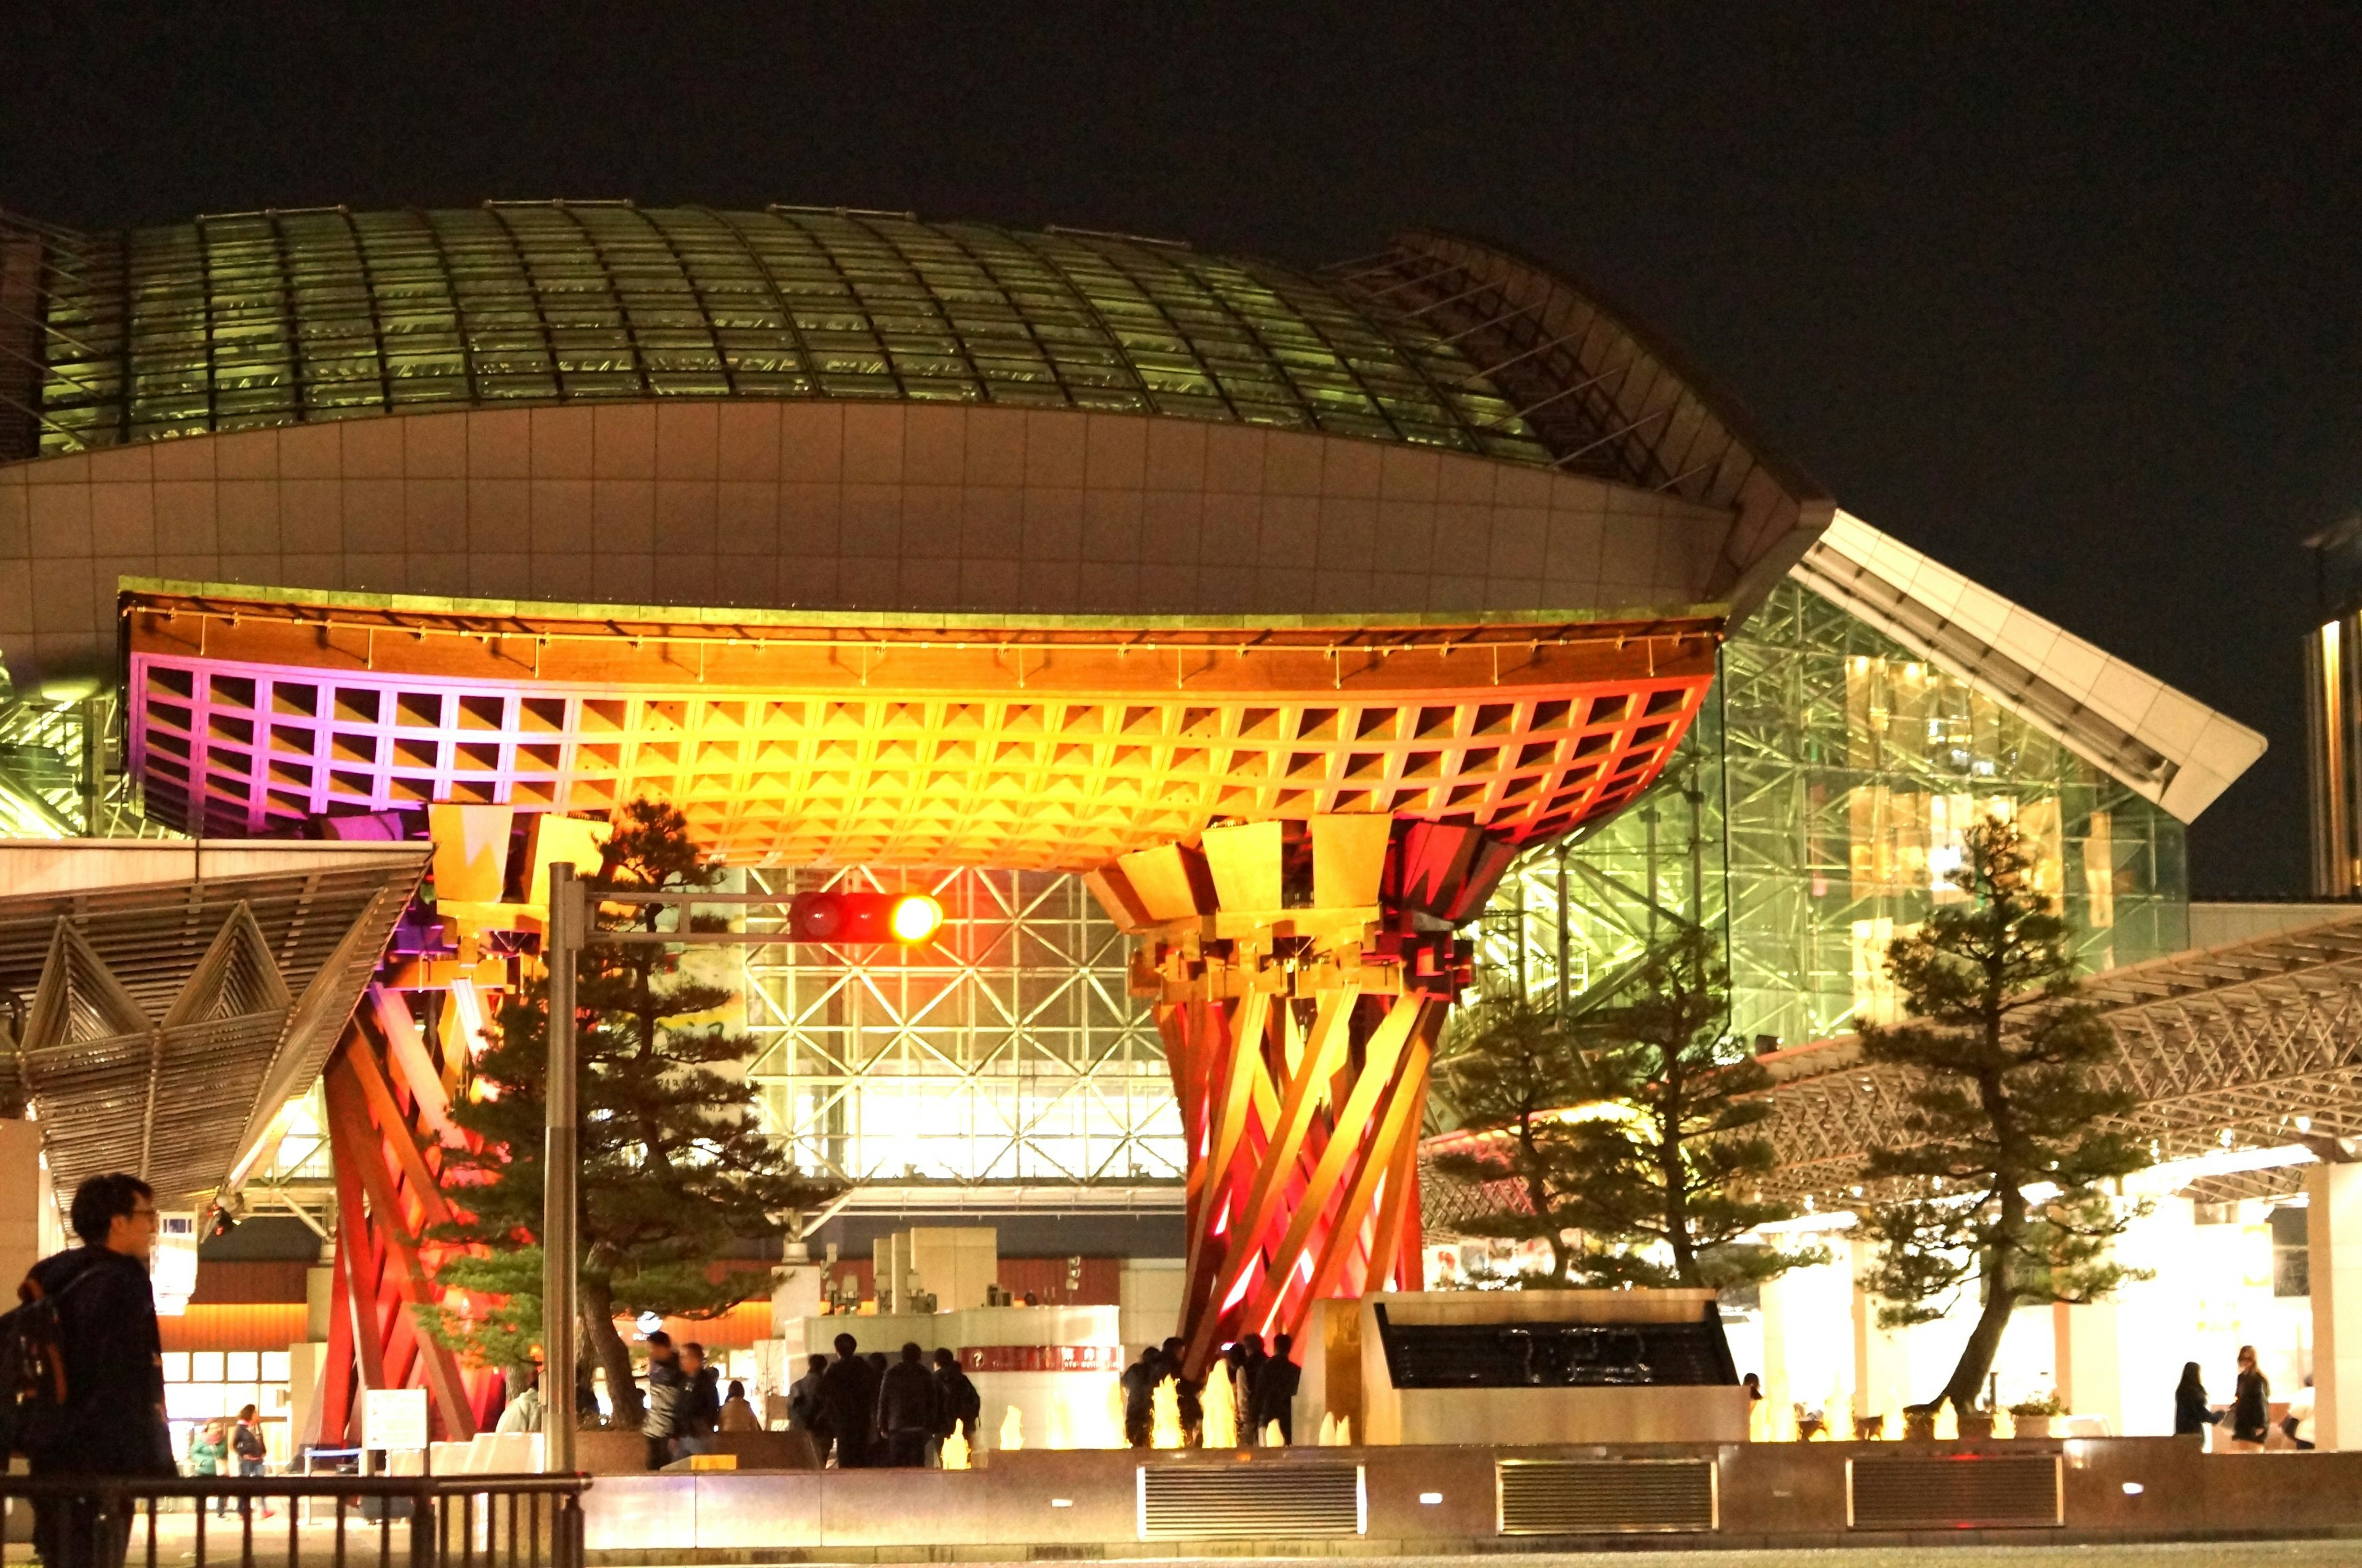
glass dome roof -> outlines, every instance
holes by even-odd
[[[1453,338],[1403,312],[1367,309],[1335,286],[1276,264],[1129,237],[921,222],[907,215],[784,207],[745,212],[550,202],[427,211],[305,210],[226,215],[107,236],[50,240],[41,333],[40,450],[52,453],[216,431],[449,406],[663,397],[899,398],[1149,413],[1330,432],[1549,465],[1553,454]]]

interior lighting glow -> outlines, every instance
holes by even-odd
[[[915,944],[932,940],[944,922],[943,910],[935,900],[924,894],[910,894],[898,899],[893,904],[889,916],[889,928],[896,941],[907,944]]]
[[[2122,1490],[2125,1496],[2136,1496],[2142,1495],[2145,1489],[2141,1483],[2128,1481],[2122,1484]]]
[[[1418,1496],[1419,1503],[1426,1506],[1440,1506],[1443,1500],[1443,1495],[1440,1492],[1421,1492]]]

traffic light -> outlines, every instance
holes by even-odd
[[[940,904],[927,894],[833,890],[798,895],[789,907],[789,927],[793,941],[848,944],[892,944],[913,946],[930,942],[941,928],[944,917]]]

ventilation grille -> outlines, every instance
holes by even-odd
[[[1957,1457],[1871,1459],[1849,1462],[1849,1523],[1861,1529],[1952,1529],[2005,1527],[2055,1527],[2063,1524],[2060,1459],[2057,1454],[2035,1455],[1964,1455]]]
[[[1245,1464],[1217,1466],[1142,1466],[1139,1468],[1140,1529],[1142,1540],[1359,1535],[1363,1527],[1362,1467],[1347,1464]]]
[[[1498,1461],[1496,1465],[1499,1533],[1506,1535],[1550,1535],[1620,1532],[1710,1531],[1718,1527],[1716,1466],[1709,1460]]]

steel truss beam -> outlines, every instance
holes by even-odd
[[[2362,1137],[2362,914],[2323,925],[2171,957],[2098,976],[2084,987],[2117,1038],[2121,1053],[2096,1078],[2138,1098],[2138,1107],[2119,1124],[2165,1162],[2226,1150],[2309,1143],[2339,1158],[2352,1157],[2336,1141]],[[1912,1080],[1900,1069],[1865,1065],[1852,1041],[1840,1039],[1769,1059],[1782,1080],[1770,1094],[1777,1111],[1770,1126],[1780,1163],[1772,1189],[1824,1207],[1849,1207],[1864,1199],[1860,1166],[1870,1150],[1894,1146]],[[2292,1191],[2299,1166],[2242,1174],[2239,1190]]]

